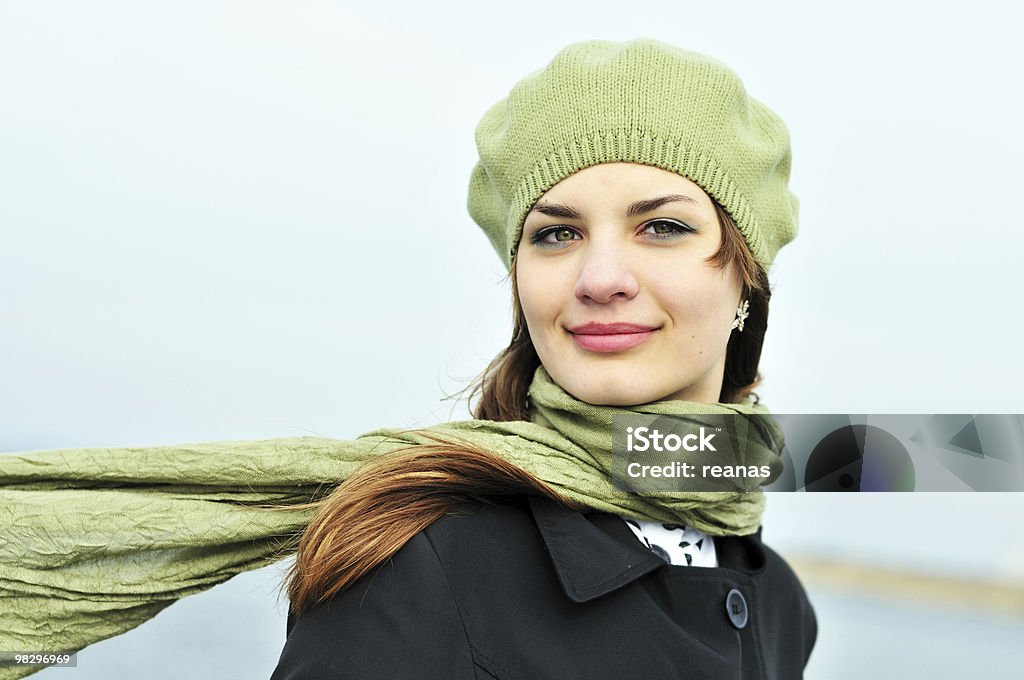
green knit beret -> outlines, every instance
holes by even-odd
[[[469,183],[468,212],[482,229],[509,268],[530,208],[548,189],[579,170],[600,163],[620,161],[655,166],[689,178],[726,209],[736,223],[755,258],[768,270],[778,250],[796,236],[798,225],[798,199],[788,188],[791,160],[789,133],[781,118],[748,94],[736,73],[715,58],[647,38],[625,42],[583,41],[562,49],[546,67],[519,80],[508,96],[487,110],[474,133],[479,156]]]

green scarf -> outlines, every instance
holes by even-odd
[[[432,442],[415,431],[380,428],[349,441],[309,437],[145,447],[72,449],[0,455],[0,651],[72,652],[135,628],[177,600],[206,590],[238,574],[281,560],[281,548],[309,522],[312,510],[266,511],[255,504],[297,505],[325,495],[367,459],[410,444]],[[685,523],[712,535],[744,535],[758,530],[765,502],[756,480],[743,492],[670,493],[647,497],[615,490],[610,482],[612,414],[625,412],[686,416],[698,424],[702,415],[768,415],[763,405],[663,401],[628,407],[594,406],[569,396],[540,366],[529,388],[531,422],[470,420],[439,424],[424,430],[466,438],[542,479],[565,497],[595,509],[654,521]],[[770,417],[752,419],[737,460],[743,464],[771,466],[773,473],[781,472],[782,430]],[[20,678],[39,668],[0,668],[0,678]]]

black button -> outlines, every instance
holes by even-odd
[[[741,629],[746,626],[748,619],[748,611],[747,604],[744,597],[740,591],[736,589],[731,589],[727,595],[726,602],[726,610],[730,620],[736,629]]]

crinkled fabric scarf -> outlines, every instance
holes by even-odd
[[[379,429],[350,441],[311,437],[144,447],[71,449],[0,455],[0,650],[75,651],[138,626],[180,598],[206,590],[241,573],[281,560],[280,548],[309,522],[312,510],[266,511],[253,504],[295,505],[325,495],[366,460],[410,444],[434,443],[414,430]],[[529,389],[531,422],[468,420],[435,425],[424,430],[468,439],[540,478],[565,497],[597,510],[661,522],[684,523],[712,535],[742,535],[757,531],[765,503],[759,480],[747,480],[751,487],[737,492],[674,493],[645,496],[614,490],[611,481],[611,415],[626,412],[683,416],[698,424],[702,416],[736,413],[749,422],[737,460],[745,465],[771,465],[773,479],[781,472],[782,430],[768,415],[763,405],[664,401],[630,407],[593,406],[569,396],[540,366]],[[0,668],[0,678],[20,678],[37,668]]]

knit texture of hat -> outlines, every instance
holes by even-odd
[[[506,266],[510,267],[529,209],[548,189],[579,170],[605,162],[632,162],[661,168],[689,178],[726,209],[736,223],[754,257],[768,270],[778,250],[795,237],[798,227],[798,198],[787,188],[792,158],[788,131],[780,117],[746,93],[740,78],[727,66],[712,57],[642,37],[628,42],[585,41],[563,48],[546,67],[520,80],[507,97],[487,110],[475,131],[479,160],[471,174],[468,201],[469,214],[484,231]]]

